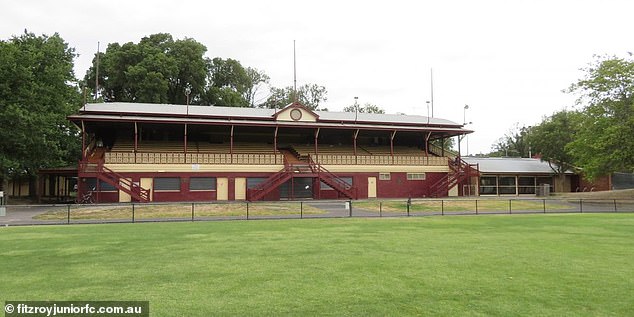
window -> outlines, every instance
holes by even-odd
[[[194,177],[190,178],[190,191],[199,191],[212,190],[216,190],[216,178],[210,177]]]
[[[424,173],[407,173],[407,180],[425,180],[426,178],[426,174]]]
[[[320,189],[323,190],[330,190],[334,189],[327,184],[322,181],[321,183],[320,181]],[[339,179],[343,180],[343,181],[352,186],[353,182],[353,178],[351,177],[340,177]]]
[[[157,191],[180,191],[180,178],[176,177],[164,177],[162,178],[154,178],[154,190]]]
[[[391,180],[391,174],[389,173],[379,173],[379,180]]]
[[[480,187],[479,189],[480,195],[497,195],[497,177],[493,176],[484,176],[480,177]]]
[[[498,181],[499,187],[499,194],[510,194],[515,195],[516,193],[516,177],[514,176],[500,176]]]
[[[117,191],[117,188],[112,185],[101,180],[99,182],[99,188],[97,188],[97,179],[95,178],[86,178],[85,181],[85,190],[89,191],[94,189],[95,191],[99,189],[99,190],[103,192],[110,191]]]
[[[247,178],[247,188],[250,189],[254,188],[260,184],[261,183],[265,182],[267,178]]]
[[[518,186],[519,194],[535,194],[535,177],[528,177],[520,176],[518,179]]]

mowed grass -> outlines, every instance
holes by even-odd
[[[51,226],[0,227],[0,300],[149,300],[151,316],[200,316],[223,315],[252,316],[272,315],[381,316],[416,315],[453,316],[632,316],[634,308],[634,214],[536,214],[447,217],[319,219]]]

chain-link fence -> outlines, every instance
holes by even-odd
[[[93,223],[184,221],[207,221],[230,220],[325,218],[360,217],[394,217],[446,215],[515,214],[544,213],[634,212],[634,199],[395,199],[393,200],[369,200],[353,201],[345,200],[325,201],[319,200],[264,202],[196,202],[160,203],[91,204],[37,205],[7,205],[5,215],[0,217],[0,226]]]

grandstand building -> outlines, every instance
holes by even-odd
[[[477,181],[477,166],[463,161],[458,154],[432,144],[444,144],[444,139],[472,133],[461,125],[447,120],[422,116],[312,111],[295,102],[282,109],[269,109],[126,103],[99,103],[85,105],[78,113],[68,118],[82,130],[82,155],[78,171],[78,197],[92,191],[97,202],[251,200],[401,198],[441,197],[461,195],[461,187]]]

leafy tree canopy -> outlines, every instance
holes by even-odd
[[[520,126],[517,122],[514,127],[511,129],[492,146],[492,152],[490,152],[488,156],[495,157],[528,157],[529,153],[529,144],[528,137],[531,127]]]
[[[51,36],[43,35],[39,36],[26,32],[0,43],[0,140],[0,180],[24,175],[33,176],[39,168],[63,166],[74,163],[80,154],[80,144],[77,130],[65,117],[77,111],[81,101],[73,71],[74,50],[56,33]]]
[[[574,141],[580,126],[581,113],[574,111],[568,111],[564,110],[556,113],[549,117],[544,118],[540,124],[529,129],[528,138],[528,142],[532,149],[533,153],[540,155],[543,160],[548,161],[551,166],[556,173],[562,174],[567,170],[574,168],[574,159],[565,149],[568,144]]]
[[[354,105],[351,105],[344,107],[343,111],[346,112],[353,112],[357,111],[361,113],[369,113],[384,114],[386,110],[384,110],[378,106],[370,103],[366,103],[362,106]]]
[[[297,101],[304,106],[312,110],[328,110],[324,108],[320,108],[320,104],[327,100],[327,91],[325,87],[314,84],[305,84],[297,89],[296,96],[293,87],[279,88],[272,87],[270,96],[262,106],[262,107],[280,109],[295,101]]]
[[[583,108],[579,130],[574,140],[567,145],[566,149],[588,177],[593,178],[615,172],[634,172],[634,116],[634,62],[631,58],[605,57],[599,57],[585,69],[585,77],[569,87],[568,92],[579,94],[578,102]]]

